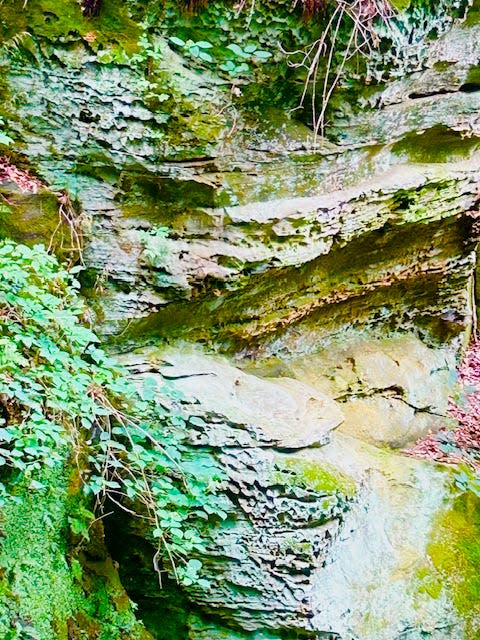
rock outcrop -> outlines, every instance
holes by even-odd
[[[473,640],[479,631],[477,610],[462,611],[431,547],[439,516],[452,505],[450,474],[423,461],[406,458],[401,450],[424,434],[445,424],[447,396],[455,389],[455,358],[475,327],[475,280],[479,198],[479,24],[477,3],[455,2],[456,20],[442,5],[435,19],[424,7],[392,19],[378,30],[381,46],[338,88],[329,113],[328,139],[315,140],[310,126],[288,116],[301,76],[290,70],[278,44],[298,36],[298,47],[308,46],[322,27],[293,14],[289,1],[273,12],[269,2],[252,4],[248,36],[239,35],[245,24],[226,3],[212,1],[202,14],[184,15],[173,2],[105,1],[98,16],[85,16],[76,0],[30,0],[8,28],[1,52],[5,78],[0,112],[16,145],[11,160],[36,172],[49,189],[26,195],[3,179],[0,233],[23,241],[46,240],[58,223],[59,198],[68,196],[71,215],[82,216],[82,286],[93,310],[88,318],[137,379],[175,380],[192,455],[220,461],[226,473],[225,520],[211,534],[209,553],[202,556],[202,577],[211,583],[187,588],[184,595],[190,609],[184,631],[189,640],[290,640],[295,637],[329,640]],[[246,80],[204,63],[216,45],[221,56],[238,37],[251,68]],[[125,576],[130,597],[163,605],[156,589]],[[185,43],[199,37],[215,41],[201,60]],[[266,50],[275,62],[263,64],[252,52]],[[158,619],[148,627],[154,638],[164,638]],[[0,6],[0,22],[15,3],[8,0]],[[152,532],[140,532],[148,545]]]
[[[448,476],[424,462],[406,458],[398,451],[382,448],[413,440],[427,428],[421,406],[429,417],[428,427],[440,426],[453,371],[452,355],[446,349],[430,349],[412,337],[399,336],[391,339],[366,339],[284,363],[295,379],[280,374],[268,379],[245,373],[225,360],[185,346],[165,350],[147,349],[122,358],[140,384],[146,376],[156,381],[159,388],[172,379],[180,396],[173,402],[186,418],[188,443],[202,456],[208,454],[221,461],[228,477],[226,493],[230,501],[227,520],[213,531],[207,555],[203,557],[202,577],[210,581],[210,590],[191,588],[188,595],[198,608],[188,622],[189,638],[197,640],[220,637],[234,639],[246,637],[276,639],[288,637],[388,640],[399,638],[460,638],[464,624],[452,607],[447,585],[440,586],[433,595],[426,586],[441,580],[428,553],[433,523],[448,496]],[[417,402],[417,414],[402,415],[402,407],[413,408]],[[339,393],[337,405],[322,390]],[[213,627],[207,622],[211,617],[226,628]],[[286,441],[282,425],[289,425]]]
[[[9,62],[9,91],[4,108],[17,114],[11,125],[26,155],[52,186],[68,189],[92,224],[86,251],[86,288],[101,289],[96,312],[106,332],[139,339],[153,333],[207,340],[237,351],[256,342],[264,345],[310,319],[326,336],[355,320],[356,324],[428,325],[443,337],[463,331],[471,314],[468,283],[473,274],[478,180],[475,128],[478,97],[472,78],[476,68],[477,25],[458,24],[431,46],[415,72],[369,90],[369,99],[358,98],[359,114],[338,118],[331,130],[337,141],[314,148],[312,134],[306,126],[288,121],[278,108],[267,115],[271,123],[254,120],[234,105],[228,84],[210,72],[197,73],[156,34],[151,45],[137,54],[137,61],[112,64],[98,40],[92,41],[83,23],[63,43],[55,39],[55,55],[45,54],[53,36],[26,39],[30,62],[12,57]],[[152,78],[145,81],[145,64],[153,65]],[[230,127],[233,108],[235,127]]]

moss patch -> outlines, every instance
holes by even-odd
[[[66,520],[64,476],[56,470],[42,473],[42,480],[49,483],[49,489],[32,492],[27,485],[18,489],[18,503],[7,503],[3,510],[1,526],[3,536],[0,557],[2,572],[3,595],[0,618],[0,637],[17,638],[13,630],[31,630],[35,639],[67,638],[67,622],[75,608],[75,591],[72,577],[66,558]]]
[[[0,637],[4,640],[121,640],[147,640],[151,638],[135,618],[132,606],[119,580],[116,568],[107,556],[101,557],[103,548],[102,533],[94,540],[95,529],[91,529],[92,539],[90,545],[75,557],[80,548],[70,547],[70,525],[73,517],[78,518],[84,498],[77,494],[69,495],[69,475],[63,468],[43,469],[34,480],[46,488],[34,488],[31,479],[16,487],[15,501],[10,500],[3,506],[0,523],[1,538],[0,555]]]
[[[88,18],[83,15],[80,7],[80,3],[75,0],[29,0],[22,9],[16,0],[4,0],[0,5],[0,22],[2,35],[0,42],[9,40],[19,34],[26,32],[51,40],[67,41],[89,34],[90,41],[103,42],[107,43],[116,42],[122,45],[127,52],[134,52],[137,48],[137,41],[140,35],[140,28],[130,17],[128,13],[127,4],[121,0],[103,0],[102,9],[98,17]]]
[[[431,567],[424,566],[420,568],[417,572],[416,576],[420,583],[418,589],[419,593],[427,593],[431,598],[436,599],[440,596],[443,585],[440,576],[436,572],[432,572]]]
[[[394,143],[392,147],[392,153],[402,156],[406,156],[411,162],[430,163],[445,163],[467,158],[476,151],[480,143],[477,137],[473,136],[467,138],[460,133],[449,128],[443,125],[437,125],[420,134],[413,134],[404,136],[401,141]],[[468,80],[468,82],[473,82],[473,80]]]
[[[439,516],[435,524],[432,541],[428,549],[429,554],[435,567],[451,590],[454,605],[460,615],[466,620],[466,639],[471,640],[480,638],[480,500],[469,491],[455,500],[453,507]]]
[[[54,233],[59,221],[59,207],[57,199],[53,194],[47,191],[43,191],[37,194],[24,194],[1,187],[0,193],[5,199],[0,201],[0,238],[8,237],[20,242],[28,244],[42,242],[48,245]]]
[[[279,471],[274,471],[273,482],[280,484],[295,485],[321,493],[330,494],[335,494],[339,493],[349,497],[355,496],[356,488],[355,482],[352,478],[340,471],[332,465],[323,463],[291,457],[275,463]]]

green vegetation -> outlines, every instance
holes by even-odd
[[[22,193],[17,190],[2,187],[0,189],[0,238],[9,237],[18,242],[30,243],[33,239],[44,242],[47,246],[51,241],[58,253],[62,254],[60,246],[57,242],[64,233],[68,238],[69,242],[64,242],[70,247],[70,228],[65,224],[59,225],[59,205],[58,198],[46,189],[35,194],[27,193]],[[66,251],[62,251],[64,256]]]
[[[168,244],[167,240],[169,231],[168,228],[162,227],[156,227],[147,232],[139,232],[141,233],[140,237],[144,247],[142,254],[143,257],[149,266],[159,268],[163,266],[168,250]]]
[[[278,460],[276,464],[278,469],[273,476],[273,481],[280,484],[285,484],[288,486],[298,486],[318,492],[328,494],[341,494],[346,497],[353,497],[356,493],[356,486],[354,480],[328,463],[320,463],[293,457],[289,457],[284,460]]]
[[[85,17],[82,13],[80,4],[74,0],[29,0],[19,6],[17,0],[3,0],[0,6],[1,42],[13,44],[18,36],[27,33],[50,40],[59,39],[65,41],[74,40],[80,37],[87,36],[91,46],[97,48],[105,43],[117,43],[131,53],[137,50],[137,41],[140,36],[140,27],[130,18],[126,3],[121,0],[103,0],[103,9],[100,16],[91,18]]]
[[[63,537],[67,521],[73,534],[88,541],[94,511],[100,514],[105,502],[140,517],[150,539],[158,541],[158,566],[161,556],[172,574],[185,585],[204,582],[198,576],[202,563],[189,555],[202,549],[202,534],[212,521],[227,517],[214,493],[222,475],[212,461],[203,458],[189,459],[181,441],[182,417],[170,414],[161,403],[161,394],[175,394],[173,389],[160,389],[156,379],[146,378],[142,389],[138,390],[122,369],[97,346],[97,337],[79,321],[85,310],[78,294],[78,282],[40,246],[30,248],[7,240],[0,244],[0,491],[4,517],[4,562],[13,568],[3,594],[8,595],[8,588],[18,588],[20,613],[27,606],[20,594],[29,589],[26,578],[22,578],[21,540],[37,535],[31,545],[50,549],[60,569],[46,567],[39,584],[38,606],[49,606],[48,590],[59,593],[52,581],[59,580],[66,596],[54,614],[65,620],[67,611],[75,606],[67,594],[72,577],[65,565]],[[66,468],[77,475],[77,487],[69,490],[73,501],[69,508],[62,506],[67,486]],[[45,620],[45,625],[53,624],[53,615],[36,614],[34,598],[26,621]],[[26,523],[24,534],[12,524],[19,518]],[[9,616],[10,623],[15,626],[15,616]],[[40,625],[40,638],[47,638]],[[31,522],[38,517],[37,527]]]
[[[450,587],[454,604],[457,610],[465,620],[468,638],[477,638],[480,631],[480,575],[478,571],[480,564],[480,499],[473,492],[467,491],[457,498],[452,509],[442,513],[434,524],[433,537],[428,550],[434,566],[439,573],[442,581]],[[425,583],[425,589],[438,593],[438,580],[432,578]]]
[[[58,466],[53,469],[45,468],[36,474],[36,482],[25,478],[15,486],[15,498],[3,505],[0,523],[2,542],[0,554],[0,637],[4,640],[115,640],[146,640],[150,637],[136,619],[133,606],[120,584],[116,571],[104,550],[95,549],[84,540],[81,547],[95,557],[94,561],[82,553],[75,557],[74,549],[69,546],[69,525],[80,513],[81,495],[72,495],[71,479],[65,468]],[[43,490],[37,487],[43,483]]]
[[[6,133],[5,128],[6,123],[3,117],[0,117],[0,146],[10,146],[10,145],[13,141],[13,139]]]
[[[214,63],[217,68],[225,72],[230,76],[235,78],[244,75],[248,75],[252,73],[252,63],[267,60],[272,56],[271,52],[259,48],[254,44],[248,44],[243,48],[235,43],[229,43],[219,55],[215,50],[214,46],[211,42],[203,40],[195,42],[190,39],[185,41],[178,37],[172,36],[169,40],[175,46],[181,49],[185,55],[195,59],[209,63]],[[219,65],[219,60],[223,58],[224,61]]]
[[[288,108],[315,105],[315,91],[321,99],[320,120],[306,107],[303,118],[321,133],[332,88],[343,83],[355,99],[341,101],[349,110],[358,98],[357,84],[365,70],[355,47],[365,42],[351,15],[341,15],[326,33],[330,13],[322,12],[307,20],[294,0],[257,0],[242,7],[219,0],[203,3],[201,11],[180,11],[177,0],[103,0],[99,16],[85,17],[78,0],[0,0],[0,45],[6,80],[0,80],[0,146],[31,166],[55,189],[65,188],[87,209],[87,198],[111,199],[97,218],[114,220],[112,234],[117,234],[117,207],[123,210],[131,250],[141,244],[140,277],[158,287],[175,287],[166,269],[171,234],[197,236],[216,222],[207,208],[220,206],[217,187],[223,178],[225,204],[233,203],[242,191],[245,199],[300,192],[278,167],[272,175],[257,163],[272,136],[261,139],[268,126],[285,134],[271,153],[289,156]],[[200,559],[210,556],[205,547],[209,530],[227,517],[229,502],[216,495],[224,477],[210,453],[189,450],[183,443],[185,424],[178,393],[158,376],[142,376],[142,387],[98,345],[74,275],[41,247],[27,247],[9,240],[0,243],[0,638],[7,640],[146,640],[149,636],[138,620],[104,542],[103,517],[109,510],[135,532],[122,540],[125,546],[138,534],[146,543],[146,564],[173,577],[182,586],[208,590]],[[136,331],[141,340],[178,336],[251,346],[305,315],[317,326],[329,323],[328,309],[313,309],[335,286],[348,302],[336,314],[350,322],[373,312],[401,313],[418,291],[393,288],[387,300],[382,290],[370,308],[358,294],[382,266],[372,254],[389,256],[393,266],[399,254],[419,255],[437,227],[406,229],[403,236],[391,232],[386,224],[384,233],[336,249],[299,269],[266,260],[243,269],[243,259],[225,256],[223,266],[244,270],[234,282],[205,279],[203,297],[170,307],[122,332],[123,341]],[[468,616],[480,589],[472,568],[478,559],[478,522],[461,513],[440,521],[431,553],[439,573],[451,575],[458,609]],[[343,510],[356,493],[355,481],[328,464],[280,456],[271,480],[287,490],[320,494],[320,506],[311,518],[326,518]],[[0,236],[28,243],[35,236],[48,244],[58,225],[59,200],[55,193],[23,194],[13,188],[0,203]],[[457,156],[458,135],[436,130],[394,146],[396,153],[419,157],[429,149],[431,162]],[[422,222],[432,194],[425,188],[391,203],[391,218]],[[185,631],[187,604],[181,601],[182,615],[163,624],[172,638]],[[232,164],[226,144],[224,160],[211,151],[223,141],[240,147]],[[316,154],[298,177],[317,185]],[[296,240],[272,234],[273,247],[303,242],[302,220]],[[283,543],[307,555],[311,546],[293,536]],[[152,628],[162,628],[162,615],[147,601]],[[421,576],[424,589],[435,598],[440,582]],[[292,162],[307,162],[300,133]],[[436,297],[438,288],[420,281],[421,298]],[[111,286],[100,260],[89,269]],[[138,280],[120,283],[133,298]],[[132,552],[127,579],[137,568],[138,557]],[[157,573],[150,571],[151,594],[158,590]],[[194,180],[196,161],[204,165],[202,179]],[[458,239],[443,222],[442,237]],[[282,108],[282,122],[274,122],[275,105]],[[397,8],[407,8],[408,0],[392,0]],[[434,5],[430,0],[418,20]],[[260,226],[250,236],[261,238]],[[430,151],[433,140],[442,150]]]

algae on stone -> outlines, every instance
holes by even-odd
[[[135,617],[134,608],[118,579],[118,573],[108,556],[102,540],[92,541],[96,546],[90,544],[80,536],[73,537],[70,528],[73,519],[78,518],[84,498],[78,493],[66,467],[43,471],[17,487],[15,497],[2,506],[0,525],[2,540],[0,548],[0,636],[6,640],[28,637],[37,640],[75,640],[85,637],[100,640],[149,640],[149,635]],[[91,528],[92,539],[95,528]]]
[[[432,569],[430,573],[431,579],[439,581],[448,586],[452,593],[452,600],[459,614],[465,621],[465,636],[467,640],[474,640],[480,636],[480,576],[479,572],[480,560],[480,499],[471,492],[466,492],[456,498],[451,506],[439,514],[432,528],[431,541],[428,548],[429,555],[436,572]]]

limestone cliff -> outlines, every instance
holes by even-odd
[[[177,2],[103,0],[93,11],[72,0],[5,0],[0,6],[2,79],[1,130],[13,141],[1,148],[8,161],[38,177],[38,188],[27,190],[0,171],[0,234],[23,242],[42,241],[62,254],[81,254],[83,292],[91,308],[88,320],[136,379],[174,380],[180,394],[174,402],[189,426],[185,435],[193,455],[219,460],[226,473],[225,501],[228,518],[212,531],[202,571],[210,586],[158,587],[151,564],[153,534],[118,512],[106,524],[106,540],[124,586],[150,634],[158,640],[289,640],[307,638],[350,640],[475,640],[480,632],[480,603],[466,609],[455,595],[461,571],[445,578],[434,550],[448,514],[459,510],[448,470],[402,454],[419,436],[446,424],[448,395],[454,392],[456,360],[476,326],[475,281],[479,199],[480,23],[478,2],[394,2],[387,13],[368,20],[367,46],[362,53],[348,49],[354,23],[345,16],[319,66],[317,87],[308,82],[308,70],[295,62],[329,28],[332,6],[308,18],[288,0],[255,0],[237,5],[219,0],[183,8]],[[325,113],[324,136],[315,135],[309,101],[321,105],[323,77],[333,93]],[[102,637],[82,626],[56,632],[59,640]],[[306,85],[305,109],[296,111]]]

